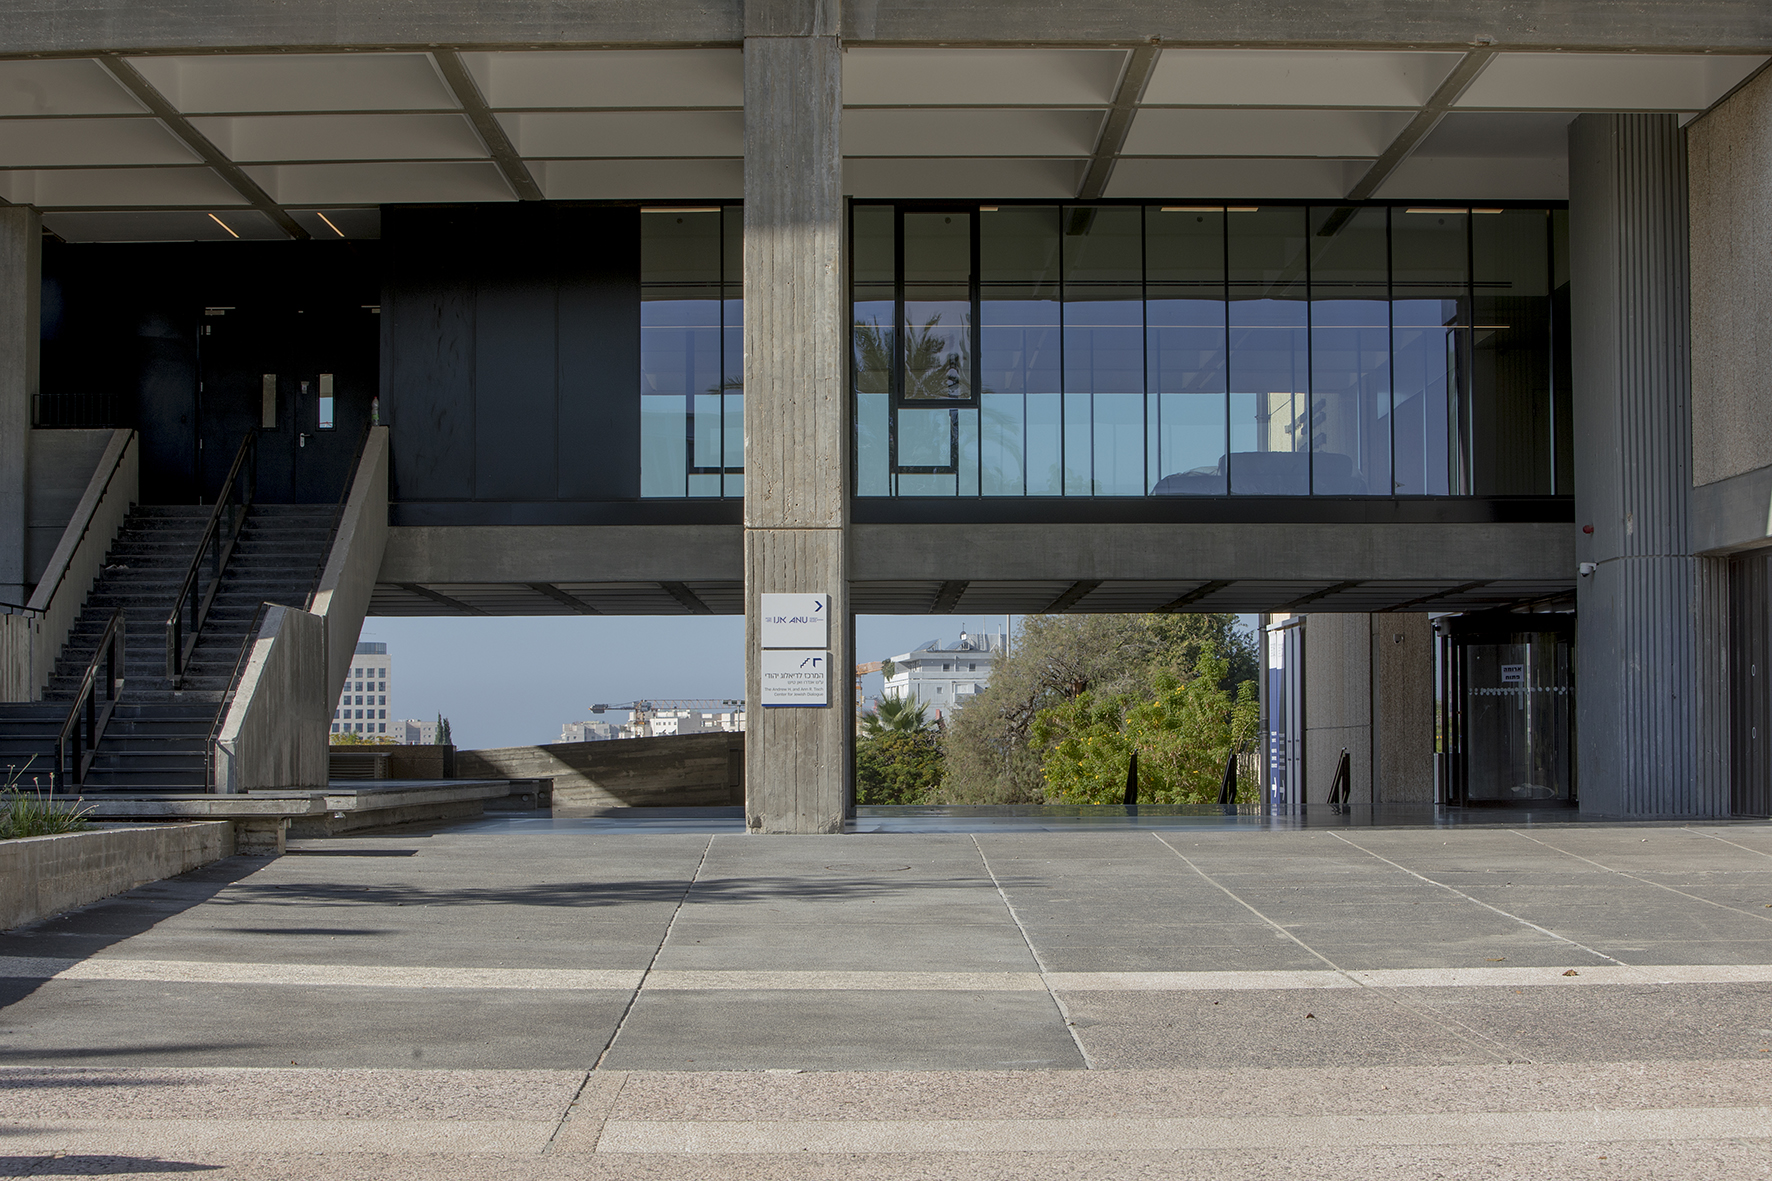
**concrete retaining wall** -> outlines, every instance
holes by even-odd
[[[0,930],[9,929],[207,864],[235,853],[234,825],[222,821],[148,826],[129,826],[58,835],[0,841]]]
[[[544,745],[457,752],[457,775],[466,778],[552,778],[554,813],[567,815],[575,808],[642,806],[726,806],[744,803],[744,735],[721,733]]]
[[[250,654],[237,691],[216,741],[216,790],[231,793],[260,789],[324,788],[328,779],[328,737],[332,699],[327,693],[326,625],[319,616],[292,607],[270,606]]]

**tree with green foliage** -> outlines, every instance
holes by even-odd
[[[943,752],[939,734],[931,728],[912,731],[883,729],[871,734],[865,733],[857,740],[855,760],[856,803],[862,805],[910,805],[930,802],[943,777]]]
[[[1049,801],[1081,804],[1109,804],[1122,802],[1132,752],[1137,751],[1140,802],[1171,804],[1205,804],[1215,799],[1229,754],[1248,749],[1256,737],[1260,717],[1253,680],[1243,681],[1234,694],[1221,686],[1230,666],[1209,642],[1200,647],[1191,679],[1184,681],[1165,669],[1158,672],[1149,697],[1133,693],[1097,695],[1088,691],[1040,712],[1032,728],[1033,741],[1046,749],[1043,771]]]
[[[951,716],[944,739],[946,771],[936,802],[962,804],[1041,803],[1051,791],[1042,767],[1055,730],[1042,740],[1033,731],[1039,714],[1089,693],[1096,708],[1104,697],[1122,696],[1129,701],[1147,702],[1158,696],[1159,678],[1166,675],[1182,685],[1192,684],[1202,672],[1216,688],[1232,695],[1258,674],[1254,635],[1240,628],[1235,615],[1182,613],[1167,615],[1035,615],[1021,621],[1012,650],[996,660],[987,686]],[[1201,661],[1209,647],[1213,653],[1213,671],[1205,670]],[[1119,783],[1124,784],[1125,764],[1121,761]]]
[[[437,717],[435,740],[436,745],[452,745],[453,741],[449,719],[439,713]]]
[[[863,716],[861,726],[863,736],[876,737],[889,733],[920,733],[930,728],[926,703],[906,697],[888,696],[879,701],[874,711]]]

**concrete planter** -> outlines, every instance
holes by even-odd
[[[9,929],[195,868],[235,853],[234,824],[213,821],[152,826],[132,825],[58,835],[0,840],[0,930]]]

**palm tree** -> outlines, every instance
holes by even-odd
[[[881,699],[875,711],[863,717],[862,728],[864,737],[877,738],[892,734],[912,734],[924,732],[931,727],[926,715],[927,707],[924,703],[905,697],[889,696]]]

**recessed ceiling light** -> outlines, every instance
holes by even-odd
[[[346,237],[343,233],[323,212],[316,210],[315,213],[329,228],[341,238]]]
[[[639,211],[644,214],[675,214],[698,213],[721,213],[721,206],[643,206]]]
[[[213,221],[227,232],[235,239],[239,239],[240,235],[224,222],[214,213],[207,214]]]

